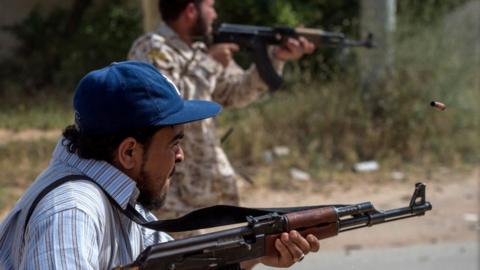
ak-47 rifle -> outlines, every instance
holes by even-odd
[[[370,33],[365,40],[353,40],[347,39],[343,33],[337,32],[327,32],[319,29],[307,28],[275,27],[256,26],[248,25],[228,24],[224,23],[213,33],[213,43],[236,43],[241,47],[251,51],[260,76],[272,91],[278,89],[282,83],[282,78],[277,74],[270,61],[267,49],[268,45],[277,45],[281,44],[289,37],[305,37],[317,47],[333,47],[337,48],[356,47],[374,48],[373,37]]]
[[[424,184],[417,183],[409,205],[405,207],[383,211],[378,210],[369,202],[350,205],[341,205],[306,207],[301,211],[293,211],[286,214],[271,213],[263,216],[246,216],[245,221],[248,225],[169,242],[154,245],[145,249],[132,264],[114,268],[118,269],[157,269],[180,270],[221,269],[239,269],[240,262],[277,254],[274,243],[281,233],[296,230],[304,236],[312,234],[321,239],[332,237],[342,232],[416,216],[422,216],[433,207],[426,199],[425,192],[426,188]]]

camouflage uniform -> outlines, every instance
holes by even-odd
[[[128,59],[144,61],[151,63],[172,80],[178,87],[184,98],[189,99],[214,100],[226,107],[239,107],[246,106],[257,98],[267,87],[260,78],[254,66],[245,71],[232,61],[229,66],[225,68],[208,55],[206,45],[200,41],[189,46],[170,28],[165,24],[161,24],[156,32],[146,34],[135,41],[128,55]],[[164,209],[160,214],[162,218],[179,216],[198,208],[219,204],[238,205],[239,201],[236,182],[237,177],[225,154],[220,145],[219,139],[216,133],[215,121],[210,119],[187,125],[185,132],[185,137],[182,145],[185,155],[185,161],[178,165],[170,185],[170,189]],[[279,61],[273,61],[277,71],[281,71],[283,63]]]

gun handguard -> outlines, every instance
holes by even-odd
[[[426,201],[425,192],[426,186],[421,183],[417,183],[409,205],[405,207],[383,211],[376,210],[374,206],[369,202],[350,205],[320,207],[281,215],[276,213],[255,217],[250,216],[246,217],[247,225],[188,238],[154,245],[149,247],[140,254],[136,261],[129,265],[116,267],[115,269],[162,269],[177,270],[226,269],[225,267],[234,267],[244,261],[277,254],[274,243],[281,233],[295,229],[304,236],[314,234],[317,238],[322,239],[334,236],[341,232],[422,215],[432,209],[432,205]]]
[[[337,48],[356,47],[362,47],[371,48],[375,47],[373,40],[373,35],[369,34],[365,40],[354,40],[346,39],[344,33],[334,32],[327,32],[319,29],[307,28],[272,27],[232,24],[223,23],[217,28],[213,34],[213,43],[235,43],[253,53],[253,59],[257,67],[260,76],[264,82],[268,85],[271,90],[276,90],[281,87],[283,80],[276,72],[270,60],[267,48],[270,45],[281,45],[287,38],[292,37],[296,38],[303,36],[313,43],[318,47],[333,47]]]
[[[333,207],[326,207],[290,213],[285,215],[285,228],[283,231],[287,232],[292,230],[296,230],[304,237],[309,234],[313,234],[319,239],[329,238],[338,234],[338,217],[336,208],[332,206]],[[274,243],[279,236],[279,234],[274,234],[266,236],[266,250],[265,255],[268,256],[278,255]]]

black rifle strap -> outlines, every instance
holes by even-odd
[[[53,189],[69,181],[88,180],[97,185],[109,199],[112,204],[121,212],[137,224],[157,231],[174,232],[179,232],[186,231],[209,228],[246,222],[246,217],[251,216],[255,217],[274,213],[283,214],[317,208],[324,207],[340,207],[346,205],[326,205],[280,208],[249,208],[225,205],[217,205],[196,210],[176,219],[151,221],[147,221],[130,203],[125,210],[95,181],[87,176],[83,175],[69,175],[56,180],[39,193],[37,197],[31,205],[25,221],[25,229],[36,206],[41,199]]]
[[[49,193],[49,192],[63,184],[72,181],[86,180],[96,184],[100,188],[110,201],[116,208],[121,210],[125,215],[138,224],[147,223],[149,222],[128,203],[127,209],[124,210],[97,182],[87,176],[83,175],[67,175],[53,182],[42,190],[37,196],[30,206],[25,221],[25,225],[24,230],[25,230],[32,214],[40,200]]]

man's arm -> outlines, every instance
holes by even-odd
[[[212,95],[212,99],[227,108],[229,107],[240,108],[248,105],[257,99],[263,93],[269,88],[261,78],[255,65],[251,65],[247,70],[242,69],[235,61],[231,60],[230,61],[218,77],[216,84],[215,90]],[[277,73],[282,73],[283,69],[283,62],[278,61],[274,61],[274,66]]]
[[[225,106],[240,107],[245,106],[257,99],[258,95],[269,88],[261,78],[256,66],[252,65],[248,70],[244,71],[232,60],[231,54],[237,51],[235,44],[229,43],[220,43],[212,46],[220,47],[219,52],[225,51],[224,54],[213,53],[211,48],[211,55],[220,63],[230,60],[218,81],[217,86],[213,95],[213,99]],[[300,58],[305,54],[309,54],[313,52],[315,48],[313,44],[301,36],[300,39],[288,38],[285,43],[280,46],[272,46],[269,51],[270,55],[270,60],[275,70],[278,74],[282,74],[285,61],[296,60]]]

